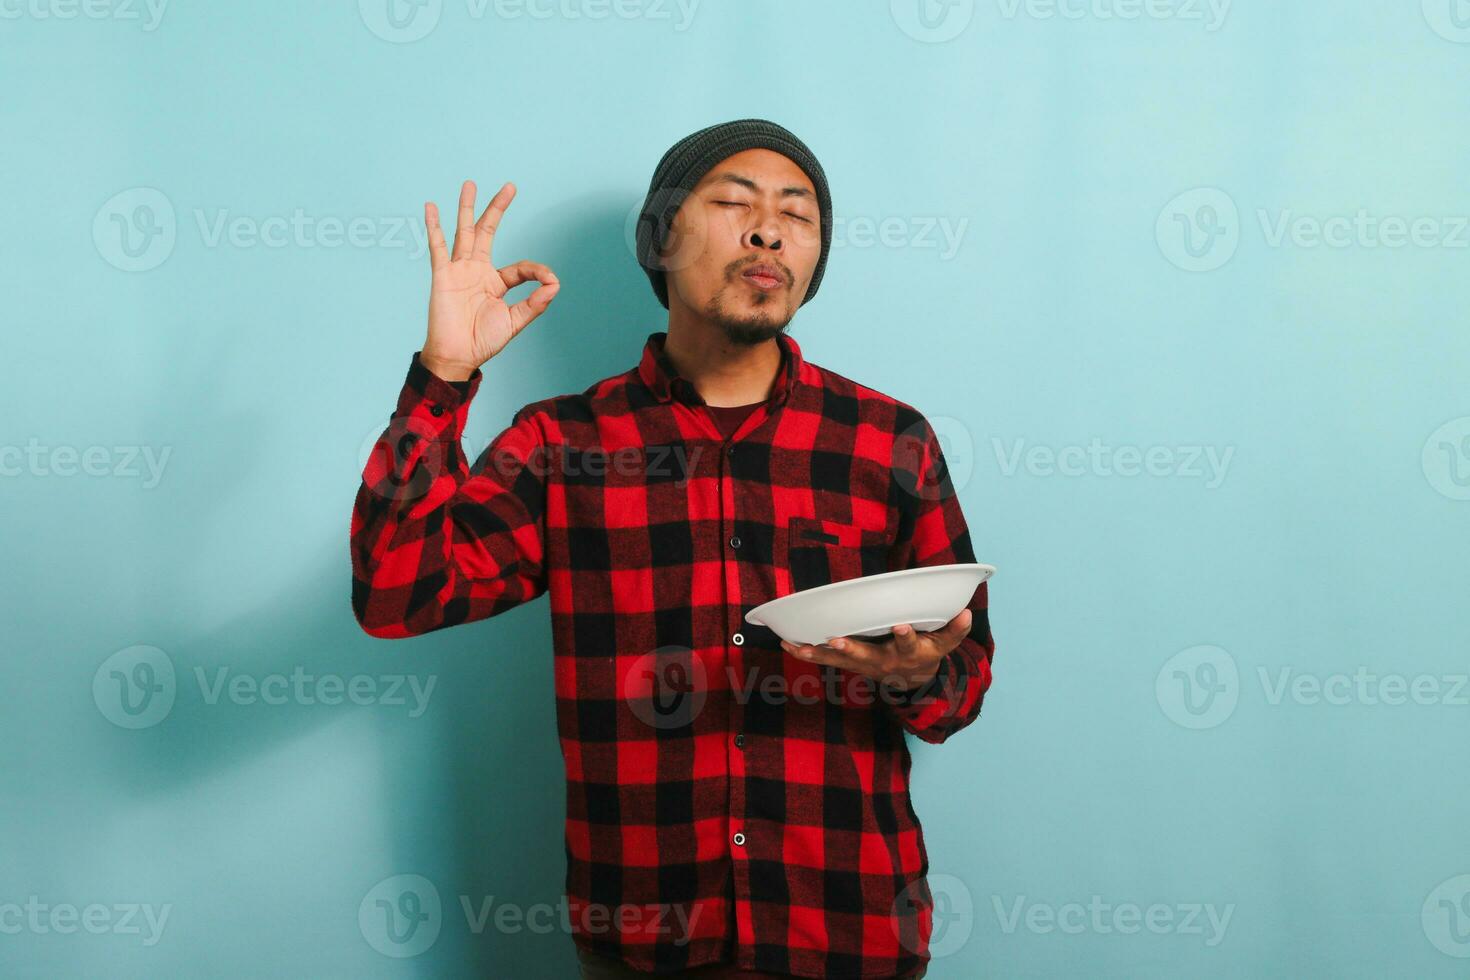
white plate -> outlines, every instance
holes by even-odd
[[[994,565],[965,563],[921,567],[865,576],[795,592],[757,606],[746,613],[745,620],[753,624],[765,626],[790,643],[821,644],[837,636],[879,636],[906,622],[919,632],[941,628],[968,605],[978,587],[996,572]]]

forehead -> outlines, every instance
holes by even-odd
[[[714,165],[696,185],[696,189],[716,183],[727,183],[726,177],[731,174],[753,181],[763,190],[776,189],[799,188],[813,194],[816,189],[803,170],[791,159],[777,152],[762,147],[744,150],[725,158]]]

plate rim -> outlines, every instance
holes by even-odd
[[[893,570],[881,573],[849,579],[787,594],[765,602],[749,610],[743,618],[752,624],[769,628],[769,624],[762,620],[750,618],[758,611],[798,597],[804,598],[823,590],[836,589],[858,582],[865,582],[887,575],[898,575],[903,574],[917,576],[921,573],[929,573],[952,570],[956,568],[975,568],[984,569],[985,573],[977,585],[983,584],[996,575],[997,567],[989,563],[975,562],[960,562]]]

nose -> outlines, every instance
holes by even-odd
[[[777,252],[784,250],[784,243],[778,223],[765,208],[754,210],[754,219],[743,237],[743,243],[749,248],[767,249]]]

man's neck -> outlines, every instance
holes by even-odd
[[[720,328],[705,321],[684,321],[676,323],[671,319],[663,349],[677,371],[691,383],[708,405],[715,407],[743,406],[763,401],[769,396],[781,363],[782,351],[776,338],[751,346],[731,342]]]

